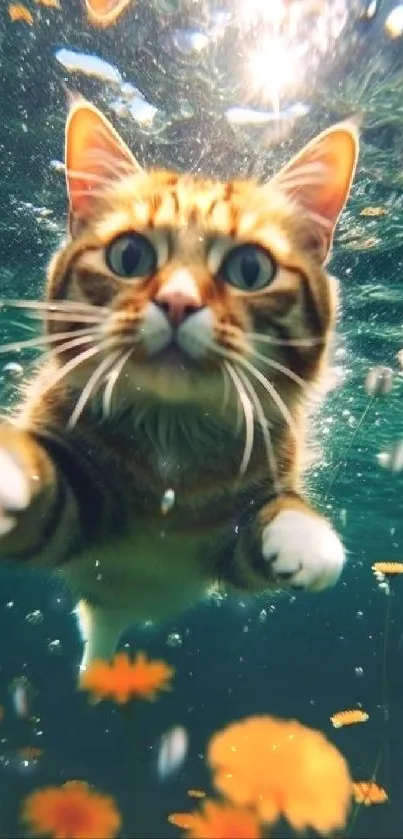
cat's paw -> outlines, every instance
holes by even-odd
[[[31,499],[31,491],[30,482],[25,473],[23,467],[19,464],[14,456],[4,447],[0,447],[0,538],[11,532],[14,528],[17,522],[17,517],[15,514],[23,511],[29,506]]]
[[[262,545],[263,557],[268,564],[270,576],[279,586],[314,591],[319,591],[333,585],[339,579],[345,560],[345,553],[342,543],[326,519],[297,510],[285,510],[278,513],[272,522],[264,527],[262,535]]]

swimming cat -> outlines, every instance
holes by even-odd
[[[358,133],[353,123],[343,122],[318,135],[266,184],[245,180],[224,183],[162,169],[144,171],[112,126],[97,108],[81,98],[72,103],[66,125],[66,177],[70,211],[68,236],[51,259],[44,302],[19,302],[44,318],[46,354],[9,421],[0,424],[0,551],[2,558],[48,568],[63,576],[76,598],[85,647],[82,669],[95,659],[112,656],[122,632],[135,621],[165,619],[201,600],[217,581],[231,591],[252,592],[283,588],[319,591],[337,582],[345,560],[344,548],[331,526],[301,495],[305,426],[327,370],[337,302],[334,282],[325,270],[335,226],[349,194],[358,154]]]

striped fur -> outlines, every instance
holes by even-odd
[[[337,303],[332,281],[324,268],[337,220],[347,198],[358,154],[356,128],[348,122],[322,133],[265,186],[248,181],[223,184],[165,171],[143,171],[109,123],[95,108],[80,99],[71,107],[66,130],[66,166],[70,208],[70,235],[51,260],[43,316],[51,352],[30,383],[11,423],[0,428],[0,549],[3,557],[49,567],[65,577],[80,605],[80,620],[86,644],[84,667],[95,657],[111,655],[122,631],[133,621],[164,619],[198,601],[218,582],[231,589],[254,592],[296,584],[307,560],[299,558],[296,572],[276,567],[281,548],[271,555],[272,523],[284,521],[323,522],[301,495],[305,429],[311,408],[323,391]],[[127,279],[116,273],[105,255],[116,238],[135,230],[151,243],[156,262],[146,275]],[[254,246],[263,263],[253,261],[251,277],[265,269],[267,255],[274,264],[274,278],[258,291],[235,288],[223,274],[229,256],[240,245]],[[174,490],[174,506],[165,516],[160,505],[167,489]],[[307,588],[323,588],[339,575],[311,578]]]

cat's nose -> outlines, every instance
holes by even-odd
[[[202,303],[200,293],[196,283],[190,272],[186,269],[179,269],[164,283],[155,296],[154,301],[157,306],[162,309],[166,316],[172,326],[178,327],[191,315],[199,311],[202,307]]]

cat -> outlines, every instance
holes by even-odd
[[[337,582],[346,559],[343,545],[329,523],[301,495],[305,431],[311,407],[320,394],[326,372],[337,307],[336,284],[325,269],[336,224],[347,200],[357,161],[359,137],[353,121],[342,122],[322,132],[268,182],[261,185],[248,179],[224,183],[161,169],[143,170],[106,117],[89,102],[79,97],[71,104],[66,124],[65,172],[69,203],[68,235],[51,259],[44,302],[15,301],[45,321],[46,334],[39,340],[48,348],[11,416],[0,425],[0,556],[30,566],[47,567],[63,577],[75,597],[84,644],[82,671],[95,659],[112,657],[123,632],[133,623],[147,619],[161,621],[199,602],[217,583],[232,592],[259,592],[281,588],[320,591]]]

